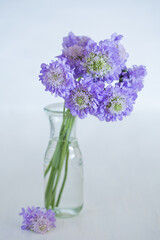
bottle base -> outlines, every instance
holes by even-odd
[[[61,218],[70,218],[76,216],[78,214],[79,214],[83,207],[83,205],[79,206],[81,207],[73,208],[56,208],[52,210],[56,213],[56,217]]]

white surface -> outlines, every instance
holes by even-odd
[[[159,92],[160,84],[159,78],[160,34],[158,26],[160,19],[159,11],[160,7],[160,1],[129,1],[125,0],[103,1],[75,1],[71,0],[65,1],[17,1],[6,1],[0,1],[0,44],[1,48],[0,65],[1,69],[0,118],[1,122],[0,127],[0,157],[1,161],[0,172],[0,239],[11,240],[48,240],[52,239],[65,240],[91,240],[160,240],[160,146],[159,142],[160,130],[160,96]],[[85,192],[84,209],[78,217],[65,220],[57,220],[57,228],[44,236],[20,230],[21,219],[18,215],[22,207],[33,206],[43,206],[43,179],[42,168],[44,152],[47,146],[49,131],[49,125],[42,107],[56,101],[50,94],[44,91],[44,87],[37,81],[41,62],[49,62],[52,58],[60,53],[62,38],[71,30],[77,34],[85,34],[98,41],[107,37],[114,32],[122,33],[125,37],[123,43],[130,55],[128,65],[137,64],[147,65],[148,75],[145,81],[145,88],[139,95],[135,109],[130,117],[126,118],[123,122],[111,123],[101,122],[92,117],[79,121],[77,134],[82,152],[84,161],[85,183],[84,188]]]

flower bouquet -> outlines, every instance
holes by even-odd
[[[41,66],[40,76],[39,77],[46,90],[64,99],[64,105],[63,109],[62,122],[57,139],[55,148],[53,153],[50,157],[48,164],[45,168],[45,172],[44,174],[47,181],[45,192],[45,207],[47,208],[58,209],[63,193],[67,179],[68,160],[70,153],[71,136],[76,116],[82,119],[90,114],[98,118],[99,120],[108,122],[112,121],[121,120],[132,112],[134,105],[138,95],[137,94],[143,87],[143,79],[146,74],[146,67],[141,65],[139,66],[134,65],[131,69],[126,66],[128,55],[120,41],[123,36],[121,35],[113,34],[110,39],[103,40],[98,43],[94,42],[91,38],[84,36],[75,36],[71,31],[67,37],[63,37],[63,48],[61,56],[57,56],[57,60],[52,61],[48,64],[43,63]],[[63,178],[61,180],[62,170],[63,168],[64,170]]]

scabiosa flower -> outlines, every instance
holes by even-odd
[[[134,65],[131,69],[126,67],[126,62],[129,55],[121,43],[123,36],[116,33],[112,34],[110,39],[106,39],[97,43],[87,36],[77,36],[70,32],[67,36],[63,38],[63,47],[62,54],[58,57],[58,61],[52,62],[48,65],[44,64],[41,65],[41,71],[40,80],[46,87],[46,91],[49,91],[57,96],[64,98],[66,107],[69,108],[73,116],[77,115],[81,118],[85,118],[87,114],[97,115],[101,119],[109,121],[113,121],[117,119],[122,119],[123,116],[128,115],[132,108],[133,104],[137,97],[137,92],[143,88],[143,79],[146,74],[146,69],[143,65],[138,66]]]
[[[63,45],[63,50],[62,55],[58,56],[60,58],[66,58],[68,63],[73,70],[74,68],[74,74],[75,78],[78,78],[81,74],[82,76],[81,68],[80,68],[82,60],[83,60],[84,56],[84,51],[86,46],[90,40],[91,39],[85,36],[75,36],[71,31],[66,38],[65,36],[63,39],[63,42],[62,47]]]
[[[69,63],[72,67],[78,67],[84,56],[84,48],[82,46],[74,45],[72,46],[71,46],[67,48],[66,47],[63,51],[63,55],[66,59],[67,57],[67,59]]]
[[[33,226],[33,230],[34,232],[43,234],[47,232],[51,229],[51,224],[50,220],[46,219],[48,218],[43,218],[43,217],[38,219],[34,222]]]
[[[135,65],[133,67],[128,69],[126,68],[124,69],[120,75],[120,83],[119,85],[124,88],[128,88],[133,90],[137,92],[141,90],[143,87],[143,82],[144,78],[147,74],[146,67],[142,65],[139,66]]]
[[[104,89],[104,84],[103,82],[99,82],[98,84],[91,82],[90,79],[84,79],[79,82],[76,82],[76,87],[72,90],[71,90],[70,94],[65,100],[65,106],[70,109],[72,115],[74,116],[78,115],[82,119],[86,117],[88,113],[93,114],[97,111],[98,105],[100,100],[102,99],[101,94],[101,93]]]
[[[104,120],[108,122],[111,121],[122,120],[124,116],[126,116],[130,114],[130,113],[133,109],[133,105],[137,96],[138,95],[134,92],[128,91],[117,86],[114,87],[110,85],[111,86],[106,87],[105,91],[103,93],[103,99],[100,104],[97,112],[96,115],[100,120]]]
[[[116,41],[114,37],[112,40],[107,40],[101,41],[98,46],[98,44],[92,41],[90,41],[86,47],[84,61],[81,63],[84,73],[95,79],[98,79],[106,81],[109,83],[116,79],[118,79],[119,74],[121,73],[121,69],[122,69],[126,60],[122,55],[119,47],[118,42],[121,38],[117,36],[117,40]]]
[[[40,70],[41,75],[39,75],[39,78],[43,85],[46,86],[46,91],[50,91],[52,94],[55,93],[55,96],[59,96],[64,98],[69,92],[69,90],[73,88],[75,83],[74,77],[73,76],[73,72],[68,64],[66,64],[66,60],[61,60],[53,61],[48,65],[44,63],[41,66],[41,72]]]
[[[56,221],[55,217],[55,213],[51,210],[47,210],[43,208],[35,207],[29,207],[25,210],[26,209],[22,208],[22,212],[18,215],[22,215],[23,216],[23,220],[21,228],[23,229],[21,230],[29,230],[33,231],[37,233],[41,233],[42,234],[48,232],[50,229],[55,227],[55,221]]]

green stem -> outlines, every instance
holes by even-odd
[[[56,175],[56,171],[58,170],[54,169],[54,167],[52,167],[48,181],[48,182],[45,193],[45,206],[48,210],[50,203],[51,195],[52,191],[51,193],[52,187],[52,185],[54,181]]]
[[[74,121],[75,118],[73,116],[70,120],[69,118],[69,123],[68,130],[65,141],[64,142],[63,149],[62,147],[62,152],[59,165],[57,177],[53,192],[52,193],[51,202],[53,202],[55,198],[56,194],[56,192],[59,181],[61,174],[62,169],[65,158],[68,151],[67,151],[69,144],[69,139],[71,132]],[[53,207],[53,204],[52,205]]]
[[[45,177],[51,168],[50,174],[47,185],[45,195],[45,204],[46,208],[49,208],[50,205],[53,209],[55,205],[55,201],[56,191],[59,181],[61,173],[61,172],[65,158],[68,161],[66,157],[66,155],[70,154],[68,152],[68,150],[69,140],[71,132],[75,117],[72,116],[69,109],[65,113],[65,108],[64,106],[63,113],[63,120],[59,136],[59,139],[57,143],[55,151],[51,160],[46,170],[45,171]],[[61,198],[61,194],[62,194],[61,192],[60,196]],[[58,201],[57,201],[58,203],[60,202]]]
[[[54,165],[54,169],[55,168],[59,167],[57,166],[58,164],[57,160],[57,156],[59,153],[60,146],[60,142],[58,142],[56,146],[55,152],[54,153],[46,170],[45,171],[44,176],[46,176],[49,171],[52,165],[53,167]]]
[[[56,162],[56,157],[55,157],[57,149],[59,150],[59,147],[60,143],[58,140],[55,151],[52,158],[51,159],[49,164],[45,171],[44,176],[46,176],[50,169],[53,164],[54,166],[57,165]],[[63,120],[60,132],[59,140],[60,139],[63,137],[65,124],[66,119],[67,115],[67,112],[65,115],[65,107],[64,105],[63,112]]]
[[[69,152],[69,148],[67,151],[66,161],[65,168],[65,172],[63,181],[60,191],[57,202],[56,203],[56,208],[58,206],[60,201],[61,197],[63,191],[67,176],[68,170],[68,164]]]
[[[64,144],[61,157],[58,171],[56,172],[58,172],[55,185],[52,193],[51,202],[55,200],[54,199],[56,194],[57,187],[59,182],[60,177],[63,164],[65,158],[67,143],[66,141],[65,144]]]

